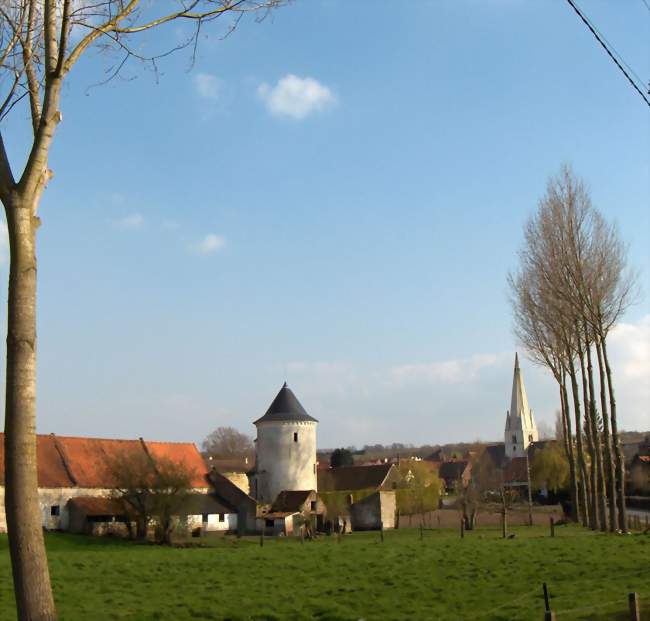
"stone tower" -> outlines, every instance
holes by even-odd
[[[504,436],[505,444],[505,453],[508,458],[523,457],[530,443],[538,441],[538,432],[533,417],[532,410],[530,410],[517,354],[516,354],[512,389],[511,406],[507,414]]]
[[[256,464],[254,473],[251,479],[251,493],[260,503],[272,503],[280,492],[286,490],[317,490],[316,461],[316,429],[318,421],[308,414],[285,382],[275,398],[264,415],[253,423],[257,427],[256,450]]]

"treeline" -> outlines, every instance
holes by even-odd
[[[614,376],[607,348],[608,334],[634,299],[636,278],[627,265],[627,247],[622,241],[615,225],[607,222],[593,206],[585,184],[567,167],[563,167],[558,175],[550,179],[537,211],[526,223],[518,268],[509,278],[515,332],[531,359],[548,368],[557,382],[561,408],[562,438],[569,465],[570,489],[574,518],[593,529],[627,530],[625,499],[625,466],[618,429]]]

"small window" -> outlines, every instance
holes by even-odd
[[[316,474],[317,467],[315,463],[313,465],[313,473]]]
[[[311,501],[310,505],[311,509],[311,511],[316,511],[317,507],[317,502],[315,501]]]
[[[516,435],[513,435],[512,438],[512,442],[515,443],[516,443],[517,440]]]
[[[207,513],[203,513],[202,516],[202,521],[203,523],[207,523],[208,521],[208,517],[209,517]]]
[[[297,443],[298,441],[298,432],[294,432],[293,435],[293,441]]]
[[[59,516],[60,514],[60,505],[55,505],[51,506],[51,516]]]
[[[224,522],[225,518],[225,515],[223,513],[219,513],[218,516],[218,521],[220,522]]]

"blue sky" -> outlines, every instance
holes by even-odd
[[[191,72],[186,53],[162,61],[160,78],[132,63],[121,79],[93,89],[112,60],[105,55],[90,53],[70,76],[62,106],[63,118],[50,159],[55,175],[42,200],[39,240],[39,432],[199,441],[216,426],[231,425],[249,433],[286,378],[308,410],[320,420],[319,445],[328,446],[398,441],[415,443],[500,438],[509,399],[515,345],[506,293],[505,274],[515,266],[523,225],[543,193],[547,177],[567,161],[589,184],[595,205],[618,224],[641,276],[643,295],[613,338],[623,428],[650,428],[650,126],[648,109],[565,2],[502,0],[405,3],[398,12],[390,3],[303,0],[279,10],[261,24],[248,19],[227,39],[208,27]],[[643,79],[650,80],[650,12],[641,0],[614,3],[582,0],[580,6]],[[558,402],[554,383],[523,360],[530,401],[538,419],[551,422]],[[24,149],[24,112],[18,112],[5,127],[11,155],[19,162]],[[151,49],[164,49],[183,38],[181,26],[175,25],[137,41]]]

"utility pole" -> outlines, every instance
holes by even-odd
[[[532,503],[532,497],[531,480],[529,458],[529,449],[528,447],[525,449],[526,455],[527,485],[528,493],[528,516],[529,526],[533,526]]]

